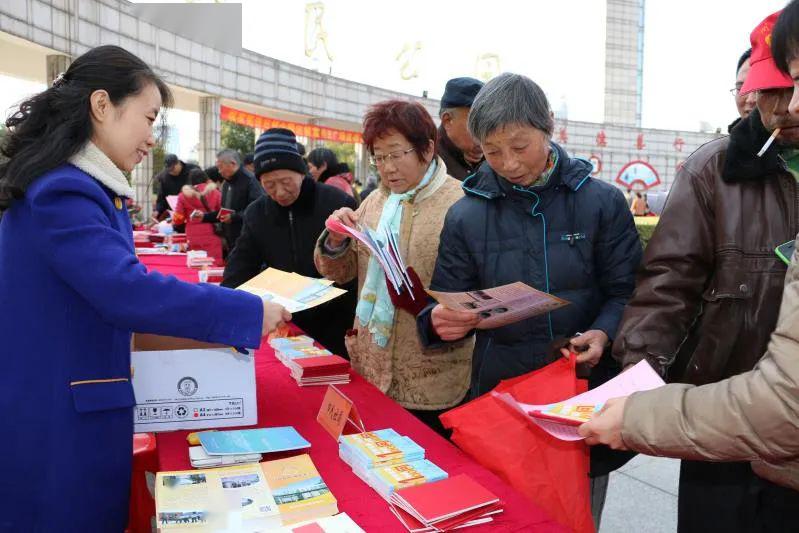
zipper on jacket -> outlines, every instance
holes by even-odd
[[[288,211],[289,227],[290,239],[291,253],[293,265],[293,271],[296,272],[298,267],[297,248],[295,240],[294,217],[292,209]]]

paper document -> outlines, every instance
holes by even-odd
[[[553,417],[543,418],[529,414],[534,412],[562,414],[572,412],[582,413],[583,421],[587,421],[591,416],[585,416],[588,407],[592,407],[591,412],[598,412],[609,399],[628,396],[632,393],[654,389],[666,384],[646,361],[642,360],[636,365],[600,386],[579,395],[552,404],[540,405],[529,404],[518,402],[511,394],[492,392],[493,396],[524,416],[558,439],[571,441],[583,439],[577,432],[578,425],[568,421],[558,421]]]
[[[357,229],[349,227],[334,219],[328,219],[326,226],[329,230],[349,235],[368,248],[370,253],[379,263],[396,294],[400,294],[404,286],[413,289],[413,284],[407,273],[407,267],[403,260],[397,236],[388,230],[380,231],[371,229],[362,225]],[[408,290],[409,294],[413,297],[412,291]]]
[[[570,303],[554,296],[537,290],[521,282],[514,283],[488,289],[454,293],[427,290],[427,293],[443,306],[453,310],[478,313],[482,319],[477,325],[477,329],[491,329],[503,326],[541,314],[552,311]]]
[[[238,287],[239,290],[243,290],[256,295],[267,301],[272,301],[281,305],[292,313],[299,312],[325,303],[345,293],[345,290],[332,286],[333,282],[329,280],[311,278],[295,273],[286,272],[275,268],[269,268]]]
[[[254,463],[247,465],[186,471],[159,472],[156,476],[155,486],[156,518],[159,531],[164,531],[185,529],[221,532],[261,531],[280,527],[282,522],[278,506],[260,464]]]

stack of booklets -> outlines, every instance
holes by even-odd
[[[411,439],[400,435],[394,429],[384,429],[375,431],[342,436],[339,445],[339,455],[349,466],[363,470],[373,468],[411,462],[424,459],[425,455],[425,450]]]
[[[493,516],[503,511],[501,502],[496,496],[465,474],[460,474],[449,478],[435,482],[397,490],[390,496],[391,510],[408,530],[413,533],[447,531],[483,524],[493,521]]]
[[[336,500],[322,479],[308,454],[279,460],[213,469],[159,472],[156,477],[155,492],[157,525],[160,531],[183,529],[199,529],[211,531],[251,531],[274,530],[292,524],[337,515],[338,509]],[[331,529],[330,531],[351,531],[346,529]]]
[[[391,428],[377,431],[343,436],[340,442],[339,451],[340,456],[353,470],[356,475],[387,500],[396,490],[444,479],[448,477],[447,473],[424,457],[425,451],[411,439],[400,435]]]
[[[305,335],[270,339],[269,343],[275,351],[276,356],[290,371],[293,378],[302,386],[340,384],[346,384],[350,382],[350,365],[348,361],[323,348],[314,346],[314,339]]]
[[[194,268],[200,268],[204,267],[213,266],[214,262],[214,258],[208,256],[207,252],[204,250],[191,250],[186,253],[187,267]]]
[[[198,272],[198,278],[200,283],[220,284],[223,280],[224,274],[224,268],[204,268]]]
[[[349,362],[340,356],[330,354],[321,356],[298,358],[290,361],[287,365],[290,369],[291,375],[297,382],[301,386],[314,386],[350,383],[350,376],[349,372],[350,366]]]
[[[298,433],[294,427],[286,426],[282,427],[275,427],[239,430],[215,431],[205,431],[197,433],[201,446],[208,455],[237,455],[246,454],[284,452],[308,448],[312,445]]]

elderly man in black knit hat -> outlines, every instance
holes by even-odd
[[[306,176],[306,164],[299,153],[295,134],[289,129],[272,128],[262,134],[256,144],[254,157],[255,173],[267,195],[250,204],[244,213],[242,231],[235,248],[228,257],[222,285],[228,287],[237,287],[268,267],[317,278],[321,277],[314,264],[313,254],[317,239],[324,229],[325,221],[332,212],[343,207],[356,208],[354,199],[340,190],[314,181]],[[316,308],[297,313],[293,319],[294,323],[330,350],[342,356],[347,356],[344,340],[345,332],[350,328],[354,318],[357,288],[354,282],[342,286],[348,293]]]
[[[450,79],[446,85],[439,113],[441,124],[438,131],[438,137],[436,149],[437,153],[444,161],[449,175],[461,181],[466,177],[474,172],[483,159],[482,149],[468,131],[467,122],[469,111],[476,96],[484,84],[475,78],[465,77]]]

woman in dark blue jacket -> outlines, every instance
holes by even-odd
[[[540,87],[525,76],[504,74],[488,82],[475,99],[467,121],[471,134],[480,142],[486,159],[477,172],[464,180],[465,197],[449,208],[443,229],[431,288],[436,291],[457,292],[489,288],[520,281],[571,303],[555,311],[495,329],[477,329],[472,368],[471,397],[488,393],[502,380],[513,378],[551,363],[551,341],[568,337],[581,362],[593,367],[600,364],[603,368],[592,371],[593,381],[618,372],[605,350],[616,333],[623,309],[632,293],[642,250],[634,222],[622,193],[612,185],[591,178],[592,164],[569,156],[562,148],[550,141],[553,123],[548,102]],[[416,318],[423,343],[430,346],[455,341],[473,332],[480,321],[476,314],[451,310],[433,303]],[[604,457],[604,452],[592,456],[592,504],[597,528],[607,482],[606,473],[628,457]]]
[[[634,222],[622,193],[614,187],[591,177],[592,164],[569,156],[562,148],[550,141],[553,125],[548,103],[542,90],[531,80],[521,75],[505,74],[490,81],[477,95],[469,116],[469,128],[483,148],[486,159],[477,172],[464,180],[465,197],[450,207],[443,230],[431,288],[436,291],[455,292],[489,288],[520,281],[571,303],[550,313],[491,330],[476,330],[471,394],[473,398],[492,390],[501,380],[513,378],[546,365],[551,341],[566,336],[580,353],[577,360],[595,366],[615,334],[622,311],[634,288],[634,273],[640,261],[642,252]],[[419,317],[420,332],[427,344],[454,341],[469,334],[479,323],[476,314],[451,310],[439,305],[430,305]]]
[[[22,103],[6,123],[10,132],[2,152],[10,159],[0,166],[0,274],[0,407],[3,429],[0,452],[4,465],[0,488],[0,531],[123,531],[126,524],[131,470],[134,396],[130,380],[131,335],[132,331],[185,337],[242,347],[258,347],[262,334],[291,317],[282,309],[247,293],[206,285],[192,285],[145,270],[135,256],[126,200],[134,195],[125,177],[154,145],[152,128],[160,108],[171,100],[169,89],[142,61],[119,47],[103,46],[83,54],[45,91]]]

